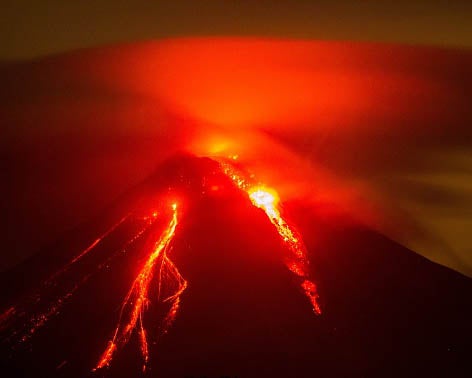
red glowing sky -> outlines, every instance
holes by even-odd
[[[266,182],[278,188],[285,197],[296,196],[312,201],[335,202],[348,209],[358,218],[426,256],[470,274],[470,239],[466,233],[471,221],[464,209],[470,201],[470,124],[472,117],[470,107],[472,54],[467,51],[371,44],[243,38],[205,38],[200,39],[174,39],[78,52],[27,64],[4,67],[1,72],[1,115],[5,125],[2,146],[14,164],[5,174],[5,182],[11,183],[3,196],[9,225],[5,231],[7,243],[19,226],[31,229],[31,237],[19,250],[45,242],[62,230],[57,224],[71,226],[87,218],[129,187],[147,176],[161,159],[182,148],[200,155],[239,155],[241,161]]]

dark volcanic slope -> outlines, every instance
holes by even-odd
[[[433,263],[379,235],[352,223],[345,216],[329,216],[318,208],[307,209],[301,203],[289,203],[286,208],[304,237],[310,254],[313,277],[318,284],[323,314],[316,317],[283,263],[284,246],[264,213],[251,205],[247,197],[222,177],[214,161],[183,156],[169,161],[150,179],[103,217],[66,236],[55,245],[3,277],[8,283],[3,302],[5,308],[42,278],[73,256],[108,224],[133,207],[142,212],[156,193],[168,193],[169,186],[182,200],[184,211],[170,256],[190,285],[182,296],[182,304],[176,322],[167,334],[151,345],[151,357],[147,372],[150,377],[230,377],[423,376],[470,376],[470,351],[472,308],[472,283],[470,279]],[[104,269],[95,274],[68,299],[60,312],[26,343],[11,345],[8,340],[12,328],[2,331],[3,376],[48,376],[82,377],[90,375],[114,328],[120,304],[144,258],[138,251],[143,242],[138,241],[134,246],[111,260]],[[99,263],[112,255],[136,230],[136,222],[128,222],[117,228],[93,254],[68,272],[60,284],[71,285],[79,278],[93,271]],[[118,351],[110,369],[95,374],[122,377],[138,376],[142,370],[136,334],[124,349]],[[162,310],[151,304],[147,317],[148,321],[162,317]],[[218,182],[224,189],[212,193],[206,191],[207,185]],[[157,335],[157,324],[149,330]],[[41,295],[54,295],[51,289]]]

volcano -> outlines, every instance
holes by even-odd
[[[105,376],[206,377],[453,376],[470,376],[472,300],[472,280],[430,261],[356,222],[341,210],[326,204],[314,205],[292,200],[275,207],[273,191],[248,190],[243,171],[236,163],[179,154],[162,164],[150,178],[121,198],[100,216],[68,233],[55,243],[4,275],[1,323],[2,377],[68,377]]]

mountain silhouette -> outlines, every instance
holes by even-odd
[[[178,154],[161,165],[150,178],[121,198],[100,216],[67,233],[59,241],[2,275],[2,316],[0,326],[2,353],[2,377],[134,377],[138,376],[173,377],[392,377],[404,376],[449,377],[470,376],[472,285],[471,279],[428,260],[353,220],[341,211],[325,204],[307,206],[301,201],[285,202],[283,210],[303,238],[309,258],[309,275],[317,286],[322,314],[316,315],[295,277],[285,266],[286,246],[264,212],[253,205],[247,196],[222,171],[217,160]],[[149,290],[149,303],[143,316],[149,347],[149,360],[144,371],[138,331],[133,331],[128,341],[117,349],[109,366],[94,370],[115,329],[123,301],[147,257],[145,247],[153,233],[161,234],[172,215],[167,204],[178,201],[180,215],[168,256],[187,283],[175,319],[168,328],[163,326],[173,303],[158,299],[157,274],[153,275]],[[171,295],[175,288],[161,277],[160,295]],[[70,264],[99,235],[104,236],[79,260]],[[148,217],[156,212],[156,220],[149,228]],[[48,318],[32,332],[31,327],[42,320]]]

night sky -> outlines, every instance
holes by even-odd
[[[89,2],[79,2],[20,0],[4,0],[2,4],[0,31],[0,59],[28,58],[80,48],[120,42],[180,36],[249,35],[329,40],[363,40],[464,47],[472,45],[472,3],[464,0],[438,1],[392,1],[374,0],[352,1],[185,1],[142,1],[105,0]]]

